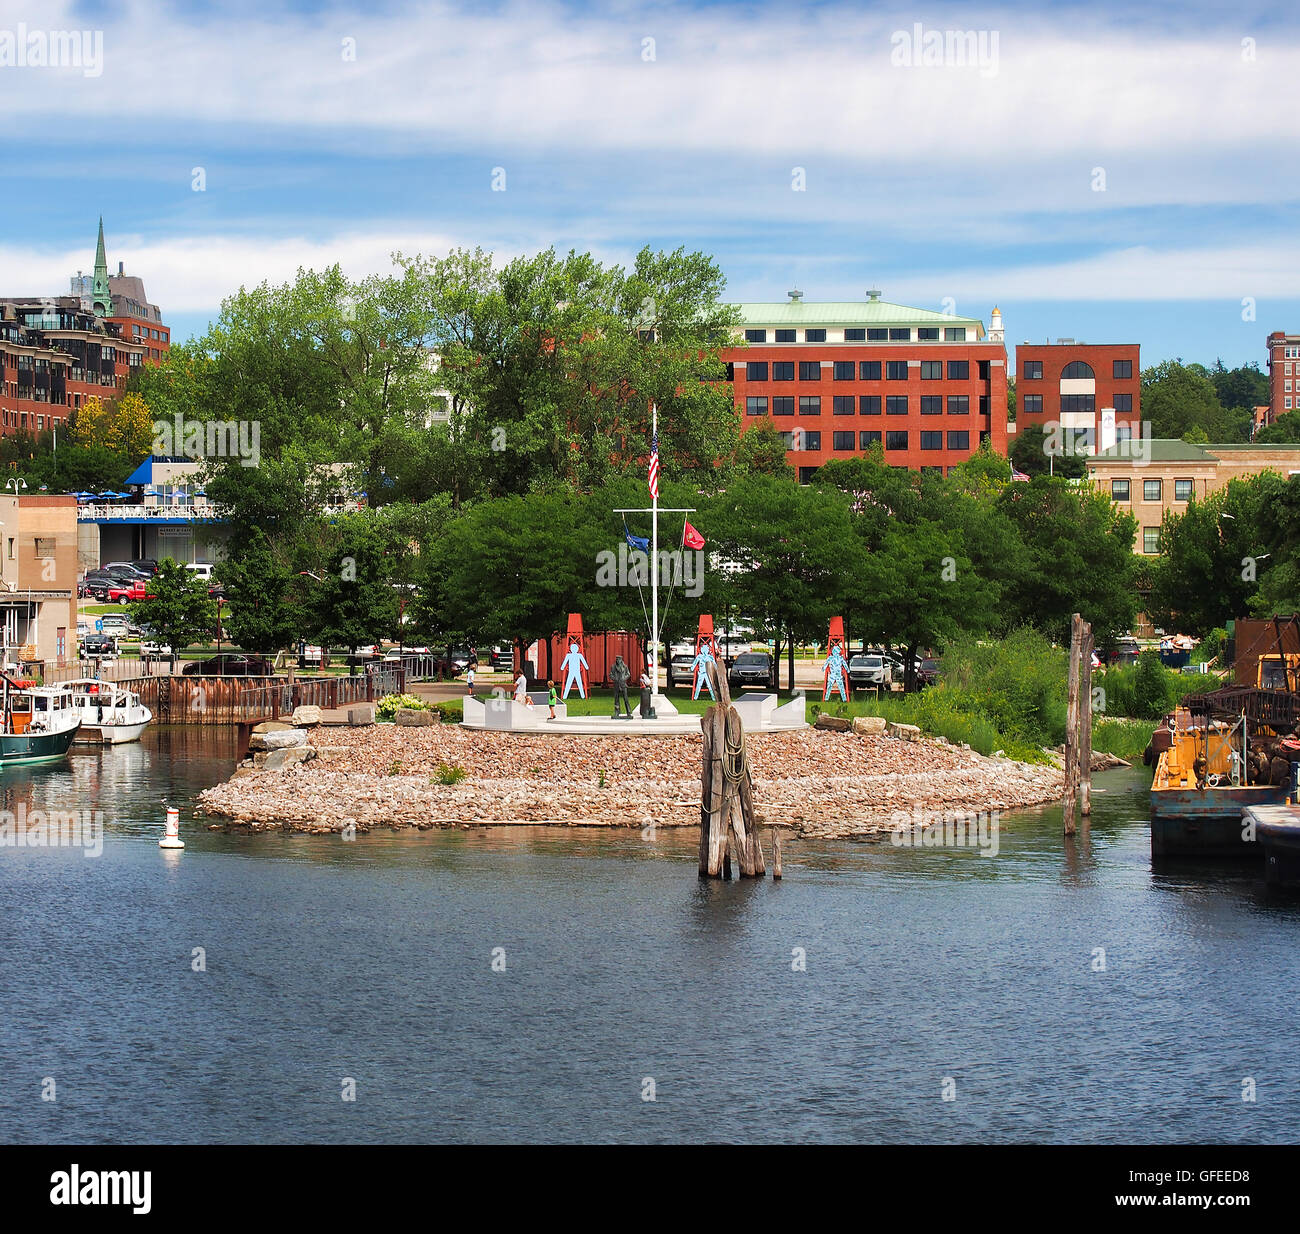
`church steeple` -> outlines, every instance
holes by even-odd
[[[98,239],[93,279],[93,310],[96,316],[104,317],[112,314],[112,301],[104,239],[102,216],[99,221]]]

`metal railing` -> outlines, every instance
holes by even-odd
[[[164,505],[88,503],[78,507],[78,521],[91,522],[123,520],[192,521],[221,521],[215,506],[209,503]]]

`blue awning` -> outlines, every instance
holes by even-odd
[[[147,485],[153,482],[153,465],[157,463],[181,463],[197,461],[183,456],[149,456],[125,481],[125,485]]]

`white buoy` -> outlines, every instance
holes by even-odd
[[[185,847],[184,843],[179,837],[179,813],[178,808],[170,807],[167,809],[165,835],[159,841],[159,847],[166,849],[181,849]]]

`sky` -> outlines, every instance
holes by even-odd
[[[729,300],[781,300],[796,286],[808,300],[857,300],[874,286],[890,301],[984,318],[999,305],[1010,344],[1066,337],[1088,342],[1140,342],[1144,366],[1166,358],[1263,364],[1269,331],[1300,332],[1300,20],[1277,5],[966,4],[552,3],[203,4],[0,0],[0,103],[7,120],[0,200],[0,295],[67,294],[69,276],[93,266],[97,219],[103,214],[110,267],[139,275],[178,339],[202,333],[231,291],[337,262],[353,277],[391,268],[391,254],[482,247],[502,259],[554,245],[626,264],[642,246],[707,250],[722,266]],[[31,64],[32,34],[74,59],[57,32],[80,32],[78,63]]]

